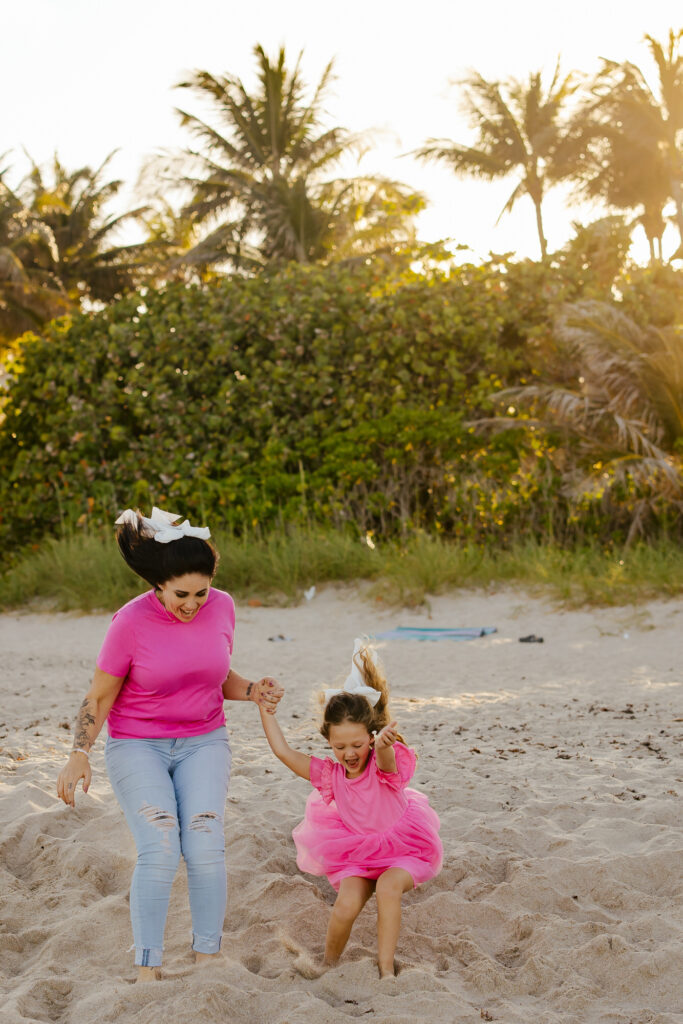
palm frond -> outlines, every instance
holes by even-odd
[[[184,155],[191,166],[182,170],[176,182],[185,193],[181,216],[211,229],[205,251],[210,251],[220,234],[221,225],[235,225],[241,213],[250,239],[259,250],[263,260],[294,259],[300,261],[326,259],[348,244],[367,249],[372,238],[408,237],[417,201],[391,201],[379,180],[352,209],[348,193],[337,191],[331,199],[324,187],[329,171],[345,154],[360,149],[361,138],[340,127],[323,127],[322,102],[333,76],[333,61],[329,62],[308,99],[301,71],[302,53],[290,68],[283,47],[271,59],[261,46],[254,47],[259,86],[249,94],[240,79],[226,75],[219,77],[196,70],[177,86],[209,100],[219,119],[217,126],[185,110],[177,111],[182,123],[192,134],[197,144]],[[403,233],[398,222],[403,219]]]

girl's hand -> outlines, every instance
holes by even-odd
[[[252,685],[251,691],[248,695],[248,699],[257,703],[261,709],[270,714],[275,714],[277,709],[277,705],[285,692],[283,687],[276,680],[271,677],[265,677]]]
[[[75,793],[78,782],[83,778],[83,792],[87,794],[92,778],[92,773],[87,755],[80,752],[72,752],[67,763],[59,774],[57,782],[57,792],[59,797],[68,805],[75,807]]]
[[[393,721],[386,726],[376,735],[374,745],[376,750],[380,750],[392,746],[398,740],[397,726],[397,722]]]

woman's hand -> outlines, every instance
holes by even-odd
[[[124,677],[113,676],[96,667],[91,685],[78,711],[74,732],[74,748],[91,749],[114,703],[123,683]],[[67,763],[58,776],[57,785],[58,796],[68,805],[75,807],[75,794],[78,782],[83,778],[83,790],[86,794],[91,782],[92,774],[88,757],[82,750],[76,749],[71,752]]]
[[[92,773],[88,757],[83,752],[72,752],[66,764],[59,774],[57,782],[57,794],[66,804],[75,807],[75,794],[78,782],[83,778],[83,792],[87,794],[92,778]]]
[[[271,677],[265,677],[255,683],[251,684],[248,693],[248,699],[258,704],[260,708],[270,714],[275,714],[277,706],[285,691],[283,687],[276,680]]]
[[[397,722],[393,721],[386,726],[376,735],[374,745],[376,751],[391,747],[398,740],[397,726]]]

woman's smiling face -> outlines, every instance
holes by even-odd
[[[202,605],[206,602],[210,590],[211,578],[197,573],[189,573],[171,579],[159,585],[156,592],[159,599],[169,613],[182,622],[189,622],[194,618]]]
[[[347,720],[337,724],[330,724],[329,729],[328,741],[336,759],[345,766],[347,778],[353,778],[359,776],[364,770],[372,749],[372,738],[364,725]]]

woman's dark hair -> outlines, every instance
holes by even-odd
[[[363,695],[343,692],[332,697],[323,708],[323,721],[319,732],[328,740],[330,727],[347,721],[364,725],[369,733],[378,732],[391,721],[388,708],[389,691],[388,684],[381,667],[373,659],[368,649],[363,647],[354,660],[363,677],[364,684],[380,692],[380,697],[374,707],[370,703]],[[403,738],[399,734],[398,738],[403,742]]]
[[[133,571],[156,589],[169,580],[191,573],[196,573],[213,579],[218,565],[219,555],[212,543],[197,537],[183,536],[166,543],[156,542],[152,534],[146,533],[141,516],[139,512],[137,524],[126,522],[117,527],[117,541],[120,552],[126,563]]]

